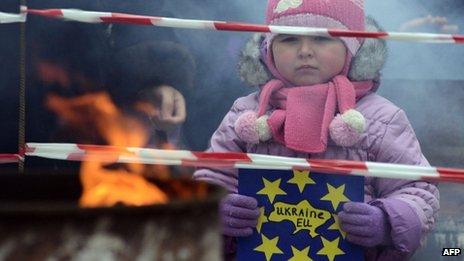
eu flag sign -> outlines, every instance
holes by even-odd
[[[342,206],[344,202],[352,201],[363,202],[364,196],[364,177],[318,173],[305,170],[271,170],[239,169],[239,194],[251,196],[257,199],[261,214],[252,236],[238,239],[238,245],[237,260],[356,260],[363,260],[363,248],[352,244],[345,240],[346,234],[340,228],[337,213],[342,210]]]

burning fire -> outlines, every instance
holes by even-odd
[[[146,180],[143,175],[150,168],[150,172],[158,174],[163,177],[169,176],[169,167],[159,165],[146,167],[142,164],[131,163],[118,165],[95,161],[91,153],[86,155],[87,159],[83,161],[80,172],[80,176],[83,187],[83,194],[80,200],[80,205],[84,207],[108,207],[119,203],[138,206],[167,202],[168,198],[166,194],[154,184]],[[147,127],[140,121],[123,113],[116,107],[107,93],[99,92],[72,98],[67,98],[50,94],[47,100],[47,107],[59,115],[62,121],[72,129],[83,130],[95,128],[108,144],[120,147],[143,147],[147,144],[150,134]],[[115,157],[127,152],[120,151],[114,153]]]
[[[100,162],[92,161],[86,161],[81,168],[81,181],[84,189],[83,194],[80,200],[80,205],[84,207],[93,207],[112,206],[118,203],[137,206],[148,205],[167,202],[168,198],[160,189],[153,184],[149,182],[142,176],[126,170],[116,170],[106,169],[104,165]]]

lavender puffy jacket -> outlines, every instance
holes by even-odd
[[[272,141],[255,145],[246,144],[238,138],[234,130],[234,124],[239,115],[247,110],[257,110],[258,104],[258,96],[256,92],[236,101],[212,137],[209,151],[218,152],[244,152],[304,158],[333,159],[345,159],[349,160],[383,162],[417,165],[428,165],[427,161],[422,154],[414,132],[404,112],[389,101],[371,92],[358,101],[356,109],[362,113],[366,119],[366,130],[358,144],[348,148],[337,146],[330,139],[326,152],[318,154],[308,154],[294,151],[285,147],[281,144]],[[387,213],[392,229],[391,234],[394,245],[389,248],[367,250],[370,255],[379,255],[393,257],[408,256],[418,248],[420,240],[434,225],[437,212],[439,208],[439,194],[436,186],[427,182],[367,177],[365,181],[365,201],[380,207]],[[199,169],[194,174],[194,178],[223,186],[230,192],[237,192],[237,170]]]
[[[416,136],[404,112],[392,103],[374,93],[368,93],[357,102],[357,110],[363,114],[366,120],[366,130],[359,142],[353,146],[348,148],[337,146],[329,138],[327,150],[323,153],[310,155],[288,149],[281,144],[271,141],[254,145],[246,144],[238,138],[234,130],[234,124],[239,115],[248,110],[257,110],[259,93],[255,92],[245,97],[237,99],[219,127],[212,136],[209,151],[218,152],[242,152],[305,158],[322,159],[339,159],[394,163],[426,166],[428,163],[422,153]],[[366,249],[366,260],[400,260],[407,259],[419,246],[420,242],[433,227],[439,207],[439,193],[436,185],[427,182],[380,178],[365,178],[365,201],[381,208],[387,213],[391,226],[392,245],[388,246]],[[383,65],[386,55],[386,47],[383,41],[367,39],[352,61],[349,76],[352,80],[374,79]],[[259,85],[268,81],[269,77],[259,61],[259,48],[261,36],[257,35],[245,45],[241,58],[242,64],[238,66],[243,78],[251,85]],[[230,192],[237,192],[237,169],[199,169],[194,174],[194,178],[223,186]],[[366,22],[367,30],[374,31],[379,31],[379,27],[372,19],[367,18]]]

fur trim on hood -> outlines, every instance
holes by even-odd
[[[386,41],[382,39],[366,38],[361,47],[351,62],[350,70],[348,74],[348,79],[355,81],[372,80],[378,78],[381,70],[386,60],[388,51],[387,50]],[[252,36],[241,51],[238,66],[239,75],[244,82],[252,86],[258,86],[266,83],[272,78],[270,73],[260,59],[260,52],[259,48],[261,43],[264,38],[264,34],[258,33]],[[366,31],[384,31],[373,18],[368,16],[366,19]]]

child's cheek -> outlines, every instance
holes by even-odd
[[[333,56],[329,56],[328,58],[327,56],[326,62],[327,66],[331,68],[333,68],[338,67],[336,66],[340,64],[339,63],[337,57]]]
[[[326,64],[327,64],[332,68],[333,68],[339,72],[342,70],[345,64],[346,56],[346,49],[344,48],[333,48],[333,49],[324,53]]]
[[[346,53],[341,50],[335,49],[335,50],[328,52],[324,53],[323,56],[319,55],[319,61],[321,64],[325,64],[327,68],[332,68],[332,71],[333,69],[335,74],[336,74],[342,71],[345,64],[346,54]]]
[[[292,52],[284,50],[281,50],[278,54],[275,62],[280,64],[284,64],[286,65],[291,64],[291,63],[293,60],[294,54],[293,56]]]

